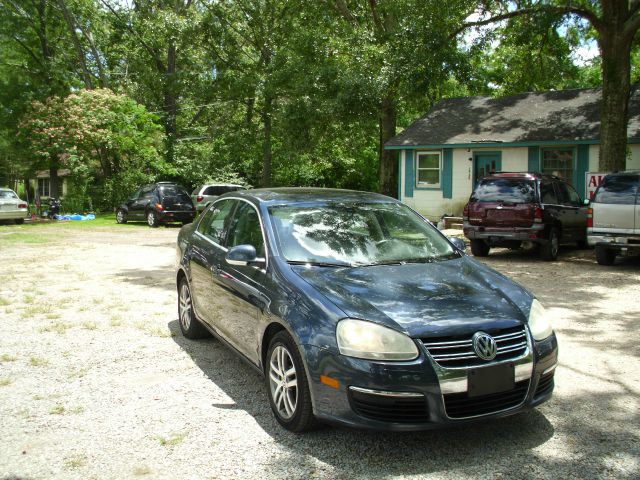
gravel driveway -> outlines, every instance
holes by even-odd
[[[627,260],[613,267],[596,266],[592,251],[563,251],[557,263],[545,263],[530,255],[498,249],[485,262],[531,289],[555,315],[561,351],[554,398],[536,410],[505,419],[461,429],[404,434],[372,433],[329,427],[301,436],[284,431],[271,415],[261,377],[215,340],[188,341],[179,334],[173,271],[176,228],[149,229],[145,225],[79,228],[52,226],[0,226],[0,479],[93,479],[152,478],[157,479],[262,478],[640,478],[640,351],[638,337],[640,322],[640,260]]]

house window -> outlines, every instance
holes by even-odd
[[[429,187],[433,187],[435,188],[440,186],[441,152],[418,152],[416,160],[417,168],[416,167],[417,175],[417,186]]]
[[[39,178],[38,181],[38,192],[39,196],[44,197],[48,197],[50,193],[50,179],[48,178]]]
[[[574,160],[574,149],[570,147],[568,148],[553,148],[543,149],[542,154],[542,173],[556,176],[564,180],[569,183],[573,184]]]

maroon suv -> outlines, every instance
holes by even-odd
[[[558,177],[536,173],[495,173],[481,179],[477,185],[464,209],[464,235],[471,240],[471,252],[476,256],[487,256],[491,247],[497,246],[517,249],[525,243],[539,245],[541,257],[546,260],[556,260],[559,244],[574,242],[583,247],[586,243],[587,209],[574,188]]]

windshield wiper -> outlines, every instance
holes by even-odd
[[[287,260],[287,263],[291,265],[308,265],[312,266],[331,267],[348,267],[350,268],[354,266],[353,264],[341,263],[321,262],[311,261],[301,261]]]

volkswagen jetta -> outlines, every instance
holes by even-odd
[[[557,360],[557,342],[547,313],[538,300],[521,286],[464,254],[464,243],[444,237],[432,224],[402,203],[382,195],[342,190],[285,188],[239,191],[220,196],[195,222],[180,229],[177,247],[177,277],[179,326],[186,337],[197,338],[212,332],[264,375],[268,398],[277,421],[290,431],[306,431],[322,421],[358,427],[392,430],[417,430],[515,414],[550,399],[554,386],[553,378]]]

